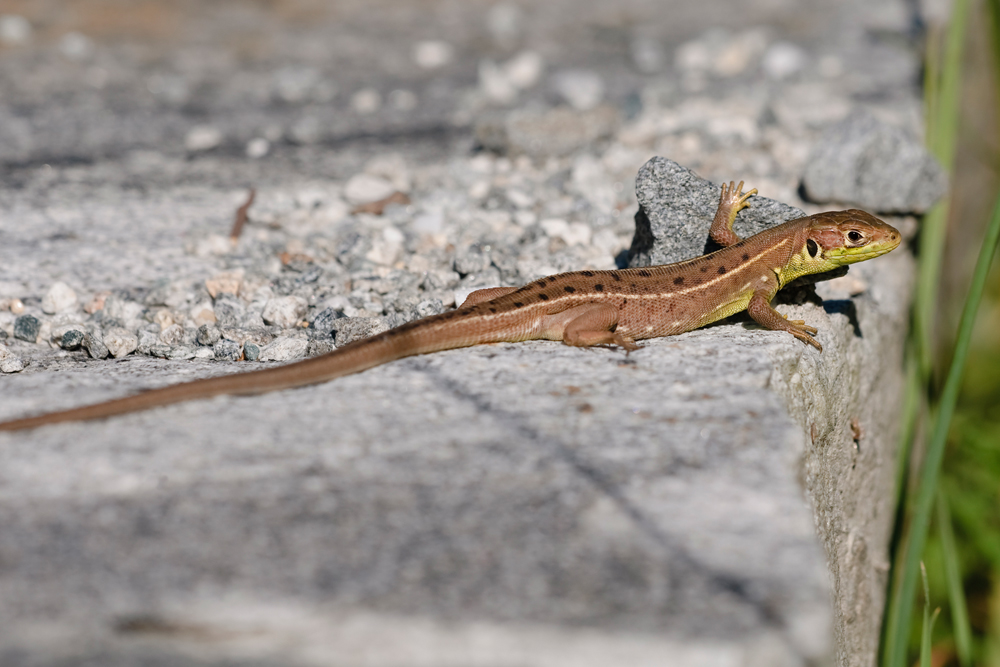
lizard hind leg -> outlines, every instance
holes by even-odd
[[[581,305],[558,314],[562,330],[561,340],[568,345],[580,347],[588,347],[602,345],[616,345],[630,352],[640,348],[632,339],[617,331],[619,309],[607,304],[593,303]]]

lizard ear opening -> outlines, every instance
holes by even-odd
[[[817,243],[812,239],[807,239],[806,245],[807,251],[810,257],[815,259],[818,253],[819,248]]]

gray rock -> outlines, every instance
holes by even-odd
[[[84,336],[82,344],[83,348],[87,350],[88,354],[95,359],[105,359],[110,355],[110,351],[102,341],[102,336],[100,332],[87,332]]]
[[[337,347],[341,347],[353,341],[369,337],[390,329],[384,317],[348,317],[337,320],[335,330],[335,341]]]
[[[291,336],[282,336],[277,338],[270,344],[260,349],[257,360],[262,361],[288,361],[301,358],[307,355],[309,344],[309,340],[303,337]]]
[[[4,345],[0,345],[0,373],[17,373],[24,369],[25,365],[24,361],[17,355],[13,353]]]
[[[62,349],[71,351],[79,349],[81,346],[85,337],[85,333],[80,330],[73,329],[68,331],[64,332],[60,340],[60,346]]]
[[[259,359],[261,352],[261,348],[257,344],[250,342],[246,342],[243,346],[243,355],[246,361],[256,361]]]
[[[629,253],[629,267],[637,267],[673,263],[701,255],[719,246],[710,241],[708,234],[719,202],[721,187],[700,177],[690,170],[666,158],[657,157],[648,161],[639,171],[636,182],[636,193],[640,208],[636,216],[636,230]],[[741,237],[745,238],[786,221],[805,216],[800,209],[757,195],[748,200],[749,206],[739,213],[734,224],[734,231]],[[745,184],[744,191],[751,189],[754,184]]]
[[[121,327],[112,327],[104,332],[103,342],[112,355],[116,358],[120,358],[128,355],[137,350],[139,341],[137,335],[128,329]]]
[[[216,360],[231,361],[239,361],[243,356],[243,350],[241,345],[234,341],[226,339],[219,339],[213,346],[214,356]]]
[[[876,213],[923,213],[947,192],[947,175],[919,139],[902,129],[880,120],[867,112],[856,112],[827,130],[809,156],[803,175],[804,190],[810,200],[820,203],[852,204]]]
[[[319,356],[330,352],[335,349],[335,345],[333,339],[312,339],[308,341],[308,347],[306,356],[311,357]]]
[[[236,296],[228,294],[221,294],[215,299],[214,306],[214,310],[217,320],[218,326],[223,327],[240,327],[247,315],[246,305]]]
[[[326,308],[317,313],[310,324],[310,330],[319,336],[330,337],[335,329],[335,324],[336,320],[344,317],[343,313],[333,308]]]
[[[213,324],[205,324],[198,328],[196,340],[198,344],[206,346],[212,346],[220,340],[221,336],[219,328]]]
[[[20,316],[15,320],[13,330],[13,336],[18,339],[32,343],[36,342],[41,329],[41,322],[35,317],[28,314]]]
[[[491,263],[490,253],[483,250],[479,245],[474,245],[456,253],[454,263],[454,270],[462,276],[481,272],[490,267]]]

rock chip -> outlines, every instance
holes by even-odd
[[[673,263],[702,255],[719,247],[709,240],[708,233],[718,205],[721,187],[702,178],[690,170],[666,158],[654,157],[640,169],[636,182],[636,193],[640,208],[636,216],[636,230],[629,253],[629,267],[637,267]],[[758,195],[748,199],[749,206],[739,213],[734,224],[734,231],[743,239],[783,222],[805,216],[804,211]]]
[[[308,310],[308,303],[304,298],[296,296],[286,296],[270,298],[265,305],[262,313],[262,317],[265,323],[288,328],[296,326],[303,318]]]
[[[104,359],[108,357],[110,353],[109,349],[103,342],[100,332],[87,332],[84,337],[82,345],[87,351],[90,356],[95,359]]]
[[[590,70],[565,70],[553,76],[552,85],[558,95],[576,111],[589,111],[596,108],[602,101],[605,93],[605,89],[603,81],[599,74]]]
[[[217,326],[213,324],[202,324],[198,330],[196,340],[200,345],[209,346],[215,345],[220,340],[221,334]]]
[[[351,177],[346,184],[344,190],[344,195],[348,202],[354,205],[364,204],[379,201],[387,198],[395,192],[393,184],[387,179],[367,173],[360,173]]]
[[[258,359],[260,361],[287,361],[304,357],[306,356],[309,346],[309,342],[307,338],[288,336],[282,336],[277,338],[270,344],[260,349]]]
[[[71,329],[62,334],[59,344],[62,349],[72,351],[80,348],[85,337],[85,333],[83,331],[76,329]]]
[[[947,176],[939,164],[916,137],[900,128],[880,120],[868,112],[856,112],[827,130],[812,151],[805,166],[803,184],[806,195],[812,201],[823,203],[853,204],[876,213],[923,213],[947,192]]]
[[[219,339],[213,346],[214,358],[218,360],[237,361],[243,357],[243,350],[240,344],[231,340],[225,339]]]
[[[65,283],[60,281],[53,284],[45,295],[42,300],[41,307],[44,313],[53,314],[70,310],[76,306],[77,302],[77,295],[75,291]]]
[[[261,349],[256,343],[246,342],[243,346],[243,355],[246,361],[258,361],[261,351]]]
[[[137,349],[139,341],[137,336],[131,331],[122,327],[110,327],[104,334],[103,341],[110,353],[116,358],[120,358],[132,353]]]
[[[21,358],[13,353],[4,345],[0,345],[0,373],[14,373],[19,372],[24,369],[25,364]]]
[[[384,318],[378,317],[348,317],[337,320],[335,340],[337,347],[341,347],[353,341],[369,337],[385,331],[389,328]]]
[[[18,339],[33,343],[36,342],[41,329],[41,322],[36,317],[26,314],[16,318],[13,329],[13,336]]]

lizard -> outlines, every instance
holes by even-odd
[[[320,383],[410,356],[488,343],[552,340],[576,347],[617,346],[629,352],[639,349],[636,341],[688,332],[745,310],[764,329],[786,332],[821,352],[823,346],[813,337],[819,330],[800,320],[788,320],[769,304],[775,294],[792,280],[883,255],[899,246],[902,237],[896,229],[868,213],[857,209],[819,213],[780,224],[743,240],[733,231],[734,220],[757,190],[742,193],[743,181],[722,186],[719,204],[708,235],[723,248],[714,252],[674,264],[614,270],[583,270],[540,278],[520,287],[495,287],[473,291],[458,309],[418,319],[319,356],[278,367],[180,383],[105,402],[0,423],[0,432],[27,429],[61,422],[91,420],[225,394],[251,395]]]

